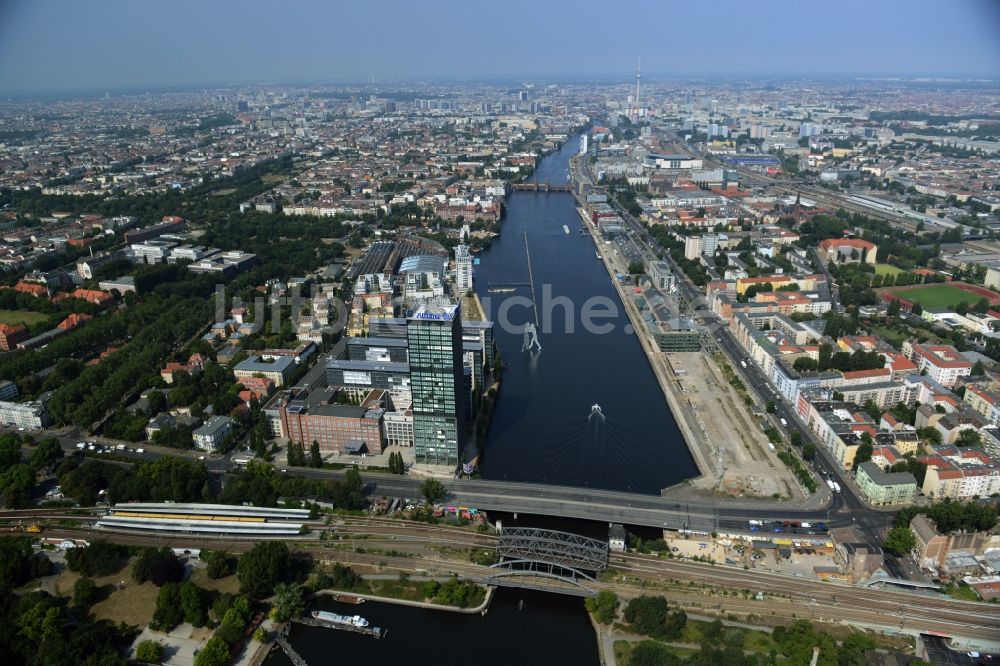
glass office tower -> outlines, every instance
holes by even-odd
[[[413,409],[414,445],[417,463],[448,465],[458,465],[465,446],[463,351],[462,330],[459,304],[443,302],[438,304],[430,303],[419,307],[406,321]]]

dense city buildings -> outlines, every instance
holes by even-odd
[[[298,16],[225,0],[178,12],[134,2],[116,9],[58,1],[20,4],[0,21],[0,545],[0,654],[4,663],[172,663],[199,666],[344,660],[362,663],[785,664],[989,663],[999,657],[1000,555],[1000,81],[995,14],[980,2],[884,2],[816,8],[786,0],[762,11],[735,3],[605,6],[583,3],[445,7],[430,3],[302,3]],[[452,636],[504,635],[486,648],[440,641],[442,617]],[[395,600],[421,609],[379,610]]]

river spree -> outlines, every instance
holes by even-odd
[[[328,628],[293,625],[290,638],[292,645],[310,666],[330,664],[433,664],[437,666],[466,666],[471,663],[483,666],[508,666],[512,664],[572,664],[576,666],[597,666],[599,662],[597,639],[580,598],[527,591],[499,588],[485,616],[423,609],[371,602],[356,606],[323,599],[310,606],[309,610],[327,610],[342,614],[360,614],[372,624],[388,630],[387,637],[380,639]],[[292,663],[279,648],[264,661],[269,666],[285,666]]]
[[[481,256],[476,271],[476,289],[496,327],[496,338],[508,366],[484,449],[481,467],[484,478],[595,487],[652,494],[697,474],[697,469],[614,288],[589,235],[581,234],[582,222],[571,193],[513,192],[509,197],[501,235]],[[502,302],[511,298],[530,299],[532,290],[519,285],[514,292],[490,293],[490,285],[528,283],[529,277],[525,231],[540,321],[538,339],[542,352],[522,352],[524,324],[535,320],[531,306],[511,307],[507,316],[512,325],[504,326]],[[575,138],[541,162],[532,180],[566,183],[569,159],[578,149]],[[593,319],[601,325],[612,324],[610,332],[601,334],[583,329],[581,312],[585,303],[596,296],[614,306],[618,316]]]

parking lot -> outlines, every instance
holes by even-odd
[[[817,578],[816,567],[832,569],[837,567],[831,550],[817,544],[808,544],[807,539],[823,540],[821,535],[787,535],[778,541],[790,543],[777,543],[773,541],[721,538],[714,539],[709,536],[685,535],[668,531],[663,538],[675,557],[693,558],[698,557],[710,559],[721,564],[740,565],[810,578]]]

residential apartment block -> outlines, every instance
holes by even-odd
[[[192,432],[192,439],[196,447],[202,450],[209,451],[213,451],[218,450],[228,435],[232,432],[234,424],[233,420],[226,416],[213,416],[203,425]]]
[[[36,429],[46,427],[50,422],[44,399],[25,403],[19,403],[0,401],[0,423],[21,428]]]
[[[925,373],[941,385],[947,388],[953,388],[960,377],[970,375],[973,364],[962,356],[952,345],[929,345],[915,344],[907,339],[902,346],[902,353],[917,365],[918,372]]]
[[[871,460],[857,465],[856,481],[859,488],[870,503],[874,505],[883,505],[904,504],[912,502],[916,495],[917,485],[915,477],[910,472],[885,472]]]
[[[1000,492],[1000,461],[995,460],[980,447],[969,447],[940,446],[930,448],[928,455],[919,457],[919,461],[927,465],[927,470],[922,490],[925,495],[933,499],[948,499],[967,500],[973,498],[984,498]]]

